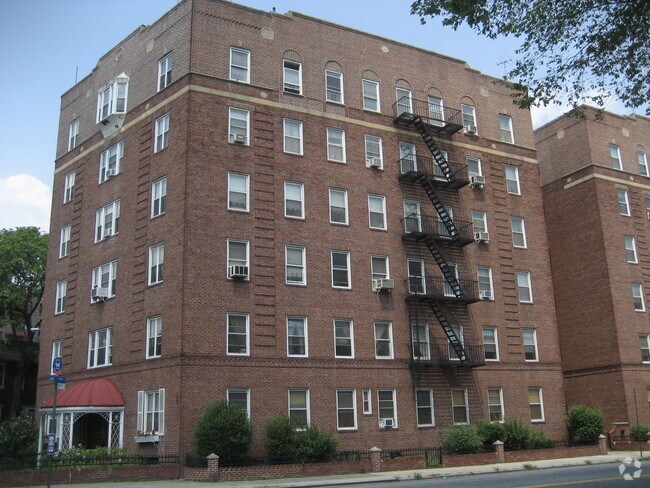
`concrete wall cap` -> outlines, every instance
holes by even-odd
[[[498,440],[493,443],[494,446],[500,446],[505,444],[502,441]]]
[[[207,459],[219,459],[219,456],[213,453],[209,455],[208,454]]]
[[[377,447],[373,447],[368,450],[371,452],[381,452],[381,449]]]

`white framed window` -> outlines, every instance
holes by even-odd
[[[468,174],[471,178],[471,176],[482,176],[482,166],[481,161],[478,157],[468,156],[466,158],[466,162],[468,170]]]
[[[404,219],[405,233],[420,232],[422,231],[422,223],[420,206],[420,202],[414,201],[404,200],[403,205]]]
[[[613,169],[622,170],[622,163],[619,145],[611,144],[609,145],[611,166]]]
[[[67,280],[62,280],[57,283],[56,287],[55,306],[55,314],[62,314],[65,310],[66,299],[67,289]]]
[[[545,422],[543,400],[543,395],[542,388],[534,387],[536,388],[529,388],[528,390],[530,411],[531,415],[531,422]]]
[[[65,175],[64,186],[64,193],[63,204],[67,203],[72,200],[74,192],[75,178],[76,173],[73,171]]]
[[[68,256],[70,252],[71,229],[71,225],[66,225],[61,228],[60,235],[59,258],[62,258]]]
[[[284,186],[285,213],[285,217],[290,218],[303,219],[305,218],[304,197],[304,184],[302,183],[285,181]]]
[[[95,242],[98,242],[106,238],[108,238],[117,234],[119,230],[119,221],[121,204],[119,200],[117,200],[96,211],[95,236]]]
[[[519,301],[523,303],[533,303],[532,287],[531,280],[531,276],[529,271],[517,271],[517,281],[518,293]]]
[[[104,329],[93,331],[89,335],[88,369],[112,365],[112,359],[113,339],[112,328],[106,328]]]
[[[639,335],[639,339],[642,359],[642,363],[650,363],[650,335],[646,334]],[[650,400],[650,395],[649,398]]]
[[[523,339],[524,353],[524,357],[525,361],[530,362],[536,362],[539,360],[536,330],[534,329],[523,329],[522,333]]]
[[[76,118],[69,126],[69,132],[68,151],[74,149],[77,145],[77,140],[78,140],[80,120]]]
[[[146,359],[149,359],[161,357],[162,347],[162,328],[163,322],[161,316],[147,318],[146,347]]]
[[[650,174],[648,168],[647,156],[645,151],[641,149],[637,149],[637,160],[639,167],[639,171],[641,175],[645,176],[649,176]]]
[[[52,342],[52,349],[50,365],[50,374],[54,374],[54,371],[52,367],[54,359],[58,357],[62,359],[63,353],[63,339],[59,339]]]
[[[302,95],[302,65],[298,62],[284,59],[283,62],[283,88],[284,92]]]
[[[513,246],[519,248],[527,248],[527,243],[524,218],[520,217],[514,217],[510,217],[513,242]]]
[[[346,251],[332,251],[331,254],[332,278],[332,288],[340,288],[349,289],[351,288],[350,269],[350,253]]]
[[[354,340],[353,321],[349,319],[338,318],[334,320],[334,326],[335,358],[354,358]]]
[[[166,202],[167,180],[165,176],[153,182],[152,185],[151,196],[152,194],[151,211],[151,218],[154,218],[165,213],[166,211]]]
[[[230,70],[229,79],[246,83],[250,83],[250,51],[240,48],[230,47]]]
[[[452,395],[452,409],[453,421],[455,425],[465,425],[469,424],[469,410],[467,393],[467,389],[452,389],[451,393]]]
[[[503,388],[487,388],[488,401],[489,419],[492,422],[504,422],[504,413],[503,392]]]
[[[627,190],[621,189],[617,189],[617,197],[620,215],[627,216],[631,216]]]
[[[148,284],[153,285],[158,284],[163,282],[164,256],[164,244],[160,243],[149,248],[149,261]]]
[[[382,140],[380,137],[369,135],[364,135],[365,147],[366,167],[375,167],[379,169],[383,169],[383,155]]]
[[[507,192],[511,194],[517,195],[521,195],[518,167],[511,165],[505,165],[505,172],[506,184]]]
[[[243,174],[228,172],[228,210],[231,210],[241,212],[249,212],[249,203],[250,179],[248,174]]]
[[[342,73],[330,70],[325,70],[326,88],[326,101],[342,104],[344,103],[343,80],[343,75]]]
[[[412,113],[412,95],[410,89],[400,87],[396,87],[396,98],[397,116],[398,116],[404,113]]]
[[[485,212],[481,211],[477,211],[473,210],[472,213],[473,233],[485,233],[488,231],[487,220],[487,216]]]
[[[376,359],[393,359],[393,347],[392,326],[392,322],[388,321],[383,321],[375,320],[374,325],[375,353]]]
[[[499,114],[499,121],[500,133],[501,141],[509,143],[514,143],[512,119],[511,117],[503,114]]]
[[[362,82],[363,109],[372,111],[376,112],[380,112],[379,84],[377,81],[363,79]]]
[[[284,132],[284,152],[289,154],[302,155],[303,153],[303,122],[297,120],[285,118],[283,122]]]
[[[371,389],[367,388],[363,389],[362,396],[362,404],[363,414],[366,415],[372,415],[372,402]]]
[[[434,125],[442,126],[445,122],[444,113],[443,98],[432,96],[428,96],[428,106],[430,123]]]
[[[236,405],[240,407],[246,414],[249,419],[251,418],[250,403],[250,388],[227,388],[227,403]]]
[[[118,143],[102,152],[100,156],[99,179],[100,184],[121,172],[121,163],[123,158],[124,148],[124,141],[119,141]]]
[[[412,259],[408,259],[407,265],[409,288],[409,294],[426,294],[426,290],[425,269],[423,260]]]
[[[645,312],[645,306],[643,292],[643,287],[641,283],[632,283],[632,294],[634,306],[634,311]]]
[[[154,153],[157,153],[163,150],[168,146],[169,138],[170,118],[170,114],[168,113],[155,120],[155,134]]]
[[[496,327],[483,327],[482,332],[484,352],[484,357],[486,361],[499,361],[499,357],[498,338],[497,331]]]
[[[633,236],[624,236],[624,242],[626,253],[626,259],[628,263],[632,263],[634,264],[638,263],[637,251],[635,239]]]
[[[328,161],[343,163],[347,162],[346,161],[345,132],[343,129],[328,127],[327,130],[327,155]]]
[[[117,267],[117,261],[113,261],[94,268],[92,272],[92,289],[102,288],[106,290],[107,296],[106,298],[110,298],[115,297]]]
[[[250,111],[231,107],[229,107],[228,141],[231,143],[243,145],[249,145],[250,117]]]
[[[427,361],[431,359],[429,329],[427,324],[411,324],[412,348],[413,360],[422,360]]]
[[[138,404],[137,427],[137,432],[155,435],[164,435],[165,388],[155,390],[145,391],[138,391]]]
[[[171,52],[159,60],[158,67],[158,91],[162,90],[171,84],[172,80],[172,73],[173,57]]]
[[[479,294],[481,299],[490,300],[494,300],[494,292],[491,267],[483,266],[478,266],[477,269],[478,282]]]
[[[306,285],[306,255],[305,248],[301,246],[285,245],[285,283],[293,285]]]
[[[416,146],[413,144],[401,142],[399,143],[400,157],[400,170],[401,174],[405,174],[410,172],[414,172],[418,170],[417,158],[416,153]],[[434,169],[435,172],[435,166]]]
[[[288,357],[308,357],[308,332],[307,317],[287,317],[287,353]]]
[[[470,105],[461,104],[461,111],[462,115],[463,125],[466,131],[469,131],[471,126],[475,128],[477,127],[476,118],[476,114],[475,107]]]
[[[248,356],[250,349],[250,321],[249,314],[245,313],[227,313],[227,355],[233,355]]]
[[[304,428],[310,424],[310,392],[308,388],[290,388],[288,391],[288,408],[289,418],[294,421],[297,426]]]
[[[381,427],[382,423],[386,426],[387,420],[392,420],[393,427],[397,427],[397,416],[396,393],[395,389],[377,389],[378,401],[377,405],[379,421]]]
[[[99,123],[107,119],[110,115],[117,114],[125,114],[127,107],[128,83],[128,77],[120,75],[116,80],[99,90],[98,95],[97,112],[96,123]]]
[[[386,200],[384,196],[378,195],[368,195],[369,224],[371,229],[387,230],[386,213]]]
[[[433,394],[433,389],[416,389],[415,393],[416,399],[416,414],[418,427],[431,427],[435,425]]]
[[[249,241],[243,240],[227,239],[227,275],[230,280],[231,278],[231,271],[232,269],[245,271],[245,279],[248,280],[250,275],[249,268]]]
[[[382,279],[386,279],[390,278],[389,264],[389,260],[387,256],[379,255],[371,255],[371,276],[373,280]]]
[[[348,225],[349,222],[348,217],[348,195],[347,190],[330,188],[329,193],[330,219],[330,223],[335,224]]]
[[[337,422],[337,426],[338,430],[357,430],[356,389],[337,389],[336,394]]]

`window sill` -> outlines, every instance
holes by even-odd
[[[294,156],[302,157],[305,155],[302,153],[296,153],[285,151],[283,151],[284,154]]]
[[[373,231],[388,232],[388,230],[387,228],[383,228],[369,227],[369,229]]]
[[[153,215],[151,216],[151,220],[159,219],[165,215],[166,215],[166,212],[163,212],[157,215]]]
[[[282,90],[282,93],[286,95],[289,95],[301,98],[304,98],[304,95],[301,93],[291,92],[293,91]]]
[[[229,141],[228,144],[232,146],[243,147],[250,147],[250,143],[244,143],[246,144],[238,143],[237,143]]]
[[[327,162],[334,163],[334,164],[347,165],[347,162],[345,161],[339,161],[335,160],[327,159]]]
[[[360,430],[357,428],[344,428],[342,429],[340,428],[336,430],[340,434],[352,433],[356,433]]]
[[[150,283],[147,286],[147,288],[152,288],[163,284],[165,282],[163,281],[158,281],[160,282]]]
[[[305,217],[291,216],[285,215],[286,220],[287,219],[300,221],[304,221],[306,220]]]
[[[366,113],[379,115],[383,115],[382,114],[380,110],[373,110],[371,109],[363,108],[363,111]]]
[[[308,285],[305,283],[290,283],[286,282],[284,283],[288,286],[301,287],[305,287]]]
[[[435,427],[435,425],[419,425],[417,426],[418,430],[423,430],[434,429]]]
[[[134,442],[139,443],[155,443],[159,442],[161,436],[157,435],[137,435],[135,436],[134,437]]]
[[[545,422],[545,420],[544,419],[538,420],[532,420],[531,418],[531,423],[538,424],[544,424]]]
[[[331,100],[325,100],[326,103],[329,104],[335,105],[341,107],[345,107],[345,103],[343,102],[339,102]]]

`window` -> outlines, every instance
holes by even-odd
[[[413,360],[422,360],[427,361],[431,359],[430,346],[429,331],[428,324],[421,325],[411,324],[412,346]]]
[[[641,312],[645,311],[645,307],[643,293],[643,289],[642,284],[638,283],[632,283],[632,292],[634,307],[634,311],[641,311]]]
[[[308,357],[308,340],[307,317],[287,317],[287,353],[289,357]]]
[[[112,177],[120,173],[121,169],[121,162],[123,157],[124,147],[123,140],[113,146],[102,152],[100,158],[99,181],[100,184]]]
[[[245,174],[232,173],[228,172],[228,209],[236,211],[245,212],[249,212],[249,175]]]
[[[147,391],[138,391],[138,398],[137,432],[145,434],[160,435],[164,435],[164,418],[165,396],[165,389]]]
[[[71,229],[71,225],[67,225],[61,228],[60,237],[60,241],[59,258],[66,257],[70,252]]]
[[[408,143],[401,142],[399,143],[400,157],[400,170],[402,174],[413,172],[418,170],[416,151],[416,146]]]
[[[513,133],[512,118],[506,115],[500,114],[499,117],[499,122],[501,141],[509,143],[514,143]]]
[[[249,241],[241,241],[228,239],[227,244],[227,255],[228,277],[230,279],[232,274],[231,270],[237,269],[245,271],[246,278],[248,281],[249,271]]]
[[[285,248],[285,278],[287,284],[302,285],[306,285],[306,264],[305,249],[304,247],[287,245]]]
[[[336,391],[337,421],[338,430],[353,430],[357,428],[356,396],[356,389],[342,389]]]
[[[310,423],[310,410],[309,399],[310,401],[309,389],[289,389],[288,405],[289,407],[289,418],[293,420],[298,427],[307,427]]]
[[[289,154],[302,155],[303,151],[302,134],[303,136],[303,125],[301,121],[285,118],[284,121],[284,152]]]
[[[325,70],[326,84],[326,100],[332,102],[343,104],[344,103],[343,88],[343,77],[342,73],[330,70]]]
[[[497,329],[494,327],[485,327],[482,329],[484,352],[484,357],[486,361],[499,361],[499,355],[497,333]]]
[[[415,201],[407,201],[406,199],[403,203],[404,219],[405,229],[405,233],[417,232],[421,232],[422,228],[421,216],[420,211],[420,206],[419,202]]]
[[[517,281],[519,301],[523,303],[533,303],[531,280],[530,271],[517,271]]]
[[[479,293],[481,299],[494,300],[493,286],[492,277],[491,267],[479,266],[477,270]]]
[[[153,285],[158,284],[163,282],[164,253],[164,244],[160,243],[149,248],[149,263],[148,284]]]
[[[240,81],[246,83],[250,83],[250,51],[232,47],[230,49],[230,80]]]
[[[374,324],[375,348],[375,355],[377,359],[393,359],[392,327],[392,323],[389,321],[375,321]]]
[[[100,329],[89,334],[89,343],[88,368],[92,368],[111,365],[112,363],[112,351],[113,345],[112,328]]]
[[[382,140],[380,137],[368,135],[365,135],[365,145],[366,167],[376,167],[383,170],[383,157]]]
[[[374,195],[368,195],[369,221],[370,228],[386,230],[386,204],[384,196]]]
[[[468,169],[468,174],[471,178],[471,176],[482,176],[482,170],[481,159],[474,157],[466,157],[466,161]]]
[[[460,343],[461,346],[464,346],[464,337],[463,326],[453,325],[452,324],[451,328],[454,334]],[[448,353],[449,359],[453,361],[457,361],[461,359],[461,358],[455,348],[452,344],[451,339],[450,341],[448,337]],[[462,352],[460,353],[463,354],[463,360],[464,358],[464,353]]]
[[[412,113],[412,99],[411,90],[404,88],[396,87],[396,96],[397,116],[398,116],[404,113]]]
[[[170,53],[159,60],[158,67],[158,91],[162,90],[171,84],[172,80],[172,53]]]
[[[249,314],[243,313],[228,313],[227,316],[228,327],[227,334],[227,355],[240,355],[245,356],[249,355]]]
[[[67,288],[67,283],[66,279],[61,281],[57,282],[56,288],[55,307],[55,314],[60,314],[65,311],[65,307]]]
[[[391,419],[395,428],[397,425],[395,389],[378,389],[378,414],[381,426],[381,421]]]
[[[60,339],[58,340],[54,340],[52,343],[52,352],[50,366],[50,374],[54,374],[54,371],[52,367],[53,365],[53,360],[58,357],[62,359],[63,353],[63,341],[64,340]]]
[[[536,329],[523,329],[523,335],[524,355],[525,361],[534,362],[538,361],[538,349],[537,344]]]
[[[444,114],[443,99],[438,97],[428,96],[428,102],[430,123],[441,126],[444,125],[445,117],[444,119]]]
[[[371,274],[373,280],[386,279],[390,277],[389,268],[389,261],[387,256],[375,255],[371,255]]]
[[[519,248],[527,248],[527,243],[526,236],[524,219],[520,217],[511,217],[511,225],[513,241],[513,246]]]
[[[645,151],[641,149],[637,149],[637,160],[639,167],[639,171],[641,175],[645,176],[649,176],[650,174],[648,169],[648,165],[647,158]]]
[[[227,388],[227,400],[228,404],[233,404],[239,406],[246,413],[248,418],[250,419],[250,389],[246,388]]]
[[[115,297],[117,262],[116,260],[93,269],[92,276],[92,289],[102,288],[106,290],[107,298]]]
[[[620,150],[619,146],[612,144],[609,145],[610,153],[610,159],[611,165],[613,169],[622,170],[622,162],[621,157]]]
[[[335,352],[335,358],[354,358],[354,347],[353,324],[352,319],[334,319],[334,330]]]
[[[619,208],[619,213],[624,216],[630,216],[630,210],[627,190],[621,189],[617,189],[617,196]]]
[[[166,188],[167,186],[166,177],[157,180],[152,183],[152,198],[151,209],[152,207],[151,216],[152,218],[156,217],[165,213],[166,209]]]
[[[531,417],[531,422],[545,422],[544,414],[543,401],[542,388],[529,388],[528,392],[529,394],[529,402]]]
[[[162,340],[162,317],[158,316],[159,317],[151,317],[147,319],[147,335],[146,339],[147,343],[146,355],[146,359],[157,358],[161,356]]]
[[[363,109],[378,112],[380,111],[379,86],[379,82],[363,79],[362,82]]]
[[[80,123],[79,119],[75,119],[69,126],[69,136],[68,151],[72,150],[77,146],[77,142],[79,131],[79,127]]]
[[[363,392],[363,400],[362,398],[363,406],[363,414],[366,415],[371,415],[372,413],[372,403],[371,390],[369,389],[364,389]]]
[[[249,132],[249,121],[250,113],[249,111],[230,107],[229,112],[228,141],[231,143],[249,145],[249,140],[248,136]]]
[[[284,60],[283,63],[284,87],[283,86],[284,92],[296,94],[302,94],[302,73],[301,64],[298,62],[288,60]]]
[[[650,197],[646,196],[647,197],[644,197],[645,206],[647,215],[650,215]],[[650,217],[647,218],[650,220]]]
[[[348,201],[347,190],[336,189],[330,188],[329,191],[330,219],[330,223],[346,225],[348,224]]]
[[[65,175],[64,188],[64,195],[63,204],[67,203],[72,200],[74,192],[75,178],[75,172],[73,171]]]
[[[285,182],[284,184],[285,198],[285,217],[292,218],[304,219],[304,184],[295,182]]]
[[[155,121],[155,137],[154,154],[163,150],[168,146],[169,138],[168,132],[169,134],[170,117],[169,112]]]
[[[426,294],[426,286],[424,262],[423,260],[419,260],[410,259],[407,261],[409,288],[409,294]]]
[[[350,254],[346,251],[331,251],[332,277],[332,288],[344,288],[348,289],[351,288],[350,271]]]
[[[417,423],[418,427],[429,427],[435,425],[434,418],[433,389],[416,389],[416,405]]]
[[[637,252],[635,238],[632,236],[624,236],[624,241],[626,253],[626,258],[628,263],[638,263]]]
[[[104,207],[97,210],[96,213],[96,222],[95,243],[117,234],[119,229],[120,205],[120,201],[118,200],[109,204]]]
[[[518,167],[510,165],[505,165],[505,172],[507,192],[511,194],[521,195],[519,178]]]
[[[346,162],[345,137],[345,130],[328,127],[327,130],[327,157],[329,161],[344,163]]]
[[[96,124],[106,120],[111,114],[125,114],[127,105],[128,83],[128,77],[124,76],[119,76],[114,82],[99,90],[98,95]]]
[[[650,363],[650,335],[645,334],[639,336],[640,345],[642,358],[642,363]]]
[[[487,233],[487,217],[485,212],[481,211],[472,211],[473,233]]]
[[[466,131],[469,131],[471,125],[475,129],[477,125],[476,122],[475,107],[469,105],[461,104],[461,109],[462,115],[463,125]]]
[[[489,419],[492,422],[503,422],[504,420],[503,392],[502,388],[489,388],[487,391],[488,397]]]
[[[452,406],[453,420],[454,424],[458,425],[469,424],[469,409],[467,399],[467,389],[452,389]]]

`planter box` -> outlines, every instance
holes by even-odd
[[[136,435],[133,440],[137,443],[155,443],[159,442],[159,435]]]

